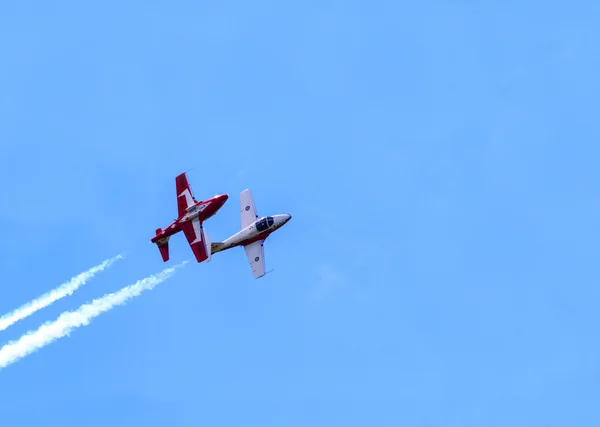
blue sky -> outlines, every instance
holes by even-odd
[[[219,2],[22,2],[1,5],[0,130],[0,218],[4,234],[0,252],[0,313],[6,313],[109,257],[126,251],[128,257],[94,278],[79,291],[2,332],[3,344],[79,305],[166,268],[149,238],[176,216],[174,175],[194,167],[188,177],[198,199],[226,192],[231,200],[205,225],[214,242],[239,230],[239,191],[251,187],[259,214],[291,213],[294,219],[266,241],[264,258],[272,274],[255,281],[242,249],[217,253],[209,265],[191,263],[166,282],[0,372],[0,423],[12,426],[129,426],[134,425],[504,427],[599,426],[600,366],[597,247],[600,212],[598,157],[599,38],[597,28],[599,2],[479,2],[451,0],[416,2],[385,1]],[[171,239],[171,265],[193,256],[182,234]]]

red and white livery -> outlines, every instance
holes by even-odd
[[[284,225],[291,219],[291,215],[287,214],[280,214],[259,218],[254,203],[252,195],[249,188],[240,193],[240,204],[241,230],[237,233],[222,242],[211,244],[211,252],[215,253],[239,246],[243,246],[255,279],[265,276],[264,242],[269,235]]]
[[[218,195],[210,199],[203,201],[197,201],[194,196],[187,180],[186,174],[182,173],[175,178],[176,184],[177,203],[178,211],[178,218],[164,230],[160,228],[156,229],[156,234],[150,241],[158,246],[164,263],[169,260],[169,238],[182,230],[193,252],[198,263],[206,261],[210,261],[211,251],[211,244],[203,227],[203,222],[215,215],[228,199],[228,194]]]

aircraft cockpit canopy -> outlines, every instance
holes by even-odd
[[[259,220],[256,224],[256,230],[260,232],[264,231],[273,226],[274,222],[274,221],[273,217],[269,216],[268,217],[264,217]]]

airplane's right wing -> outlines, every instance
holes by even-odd
[[[244,246],[245,251],[253,273],[255,280],[265,275],[264,246],[263,248],[264,240],[260,240],[252,243],[248,245]]]
[[[241,225],[241,229],[243,229],[257,220],[258,218],[252,195],[250,190],[246,189],[240,193],[240,205]]]
[[[205,261],[210,261],[211,254],[210,243],[201,223],[197,216],[191,221],[187,221],[182,224],[182,229],[198,263]]]
[[[177,197],[178,213],[179,217],[185,214],[186,209],[190,206],[194,205],[194,199],[193,194],[187,180],[186,173],[182,173],[176,177],[176,189]]]

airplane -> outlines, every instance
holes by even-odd
[[[287,214],[280,214],[259,218],[254,203],[250,189],[246,189],[240,193],[240,204],[241,230],[237,233],[222,242],[211,243],[211,253],[216,253],[239,246],[243,245],[255,279],[257,279],[265,275],[264,247],[264,242],[270,234],[284,225],[291,219],[291,215]]]
[[[182,230],[191,248],[198,263],[210,260],[211,255],[210,242],[203,227],[203,222],[207,220],[217,213],[227,200],[229,196],[227,194],[217,195],[205,201],[198,201],[194,196],[190,187],[185,173],[181,173],[175,178],[176,184],[177,205],[178,211],[178,218],[164,230],[160,228],[156,229],[156,235],[150,240],[157,245],[164,262],[169,261],[169,238]]]

